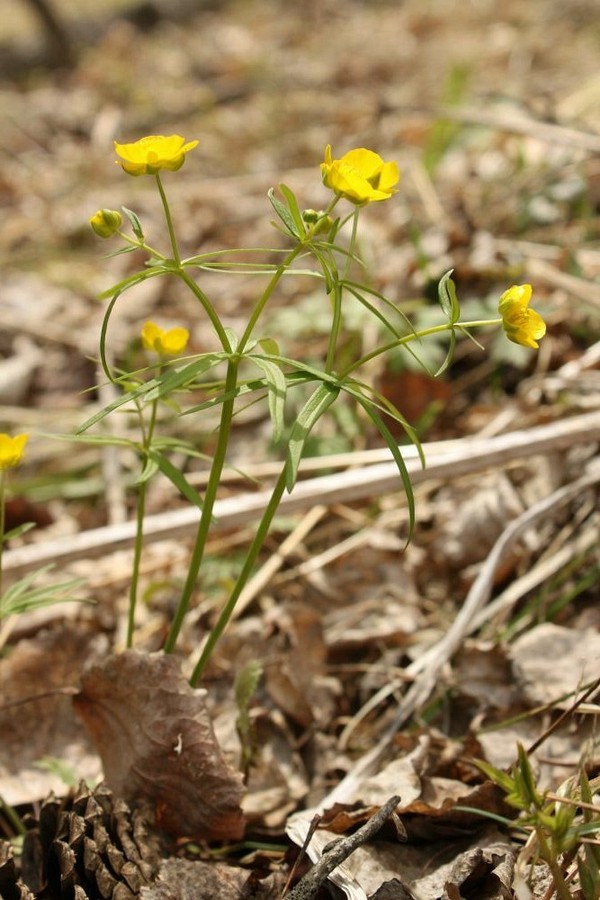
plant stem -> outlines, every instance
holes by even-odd
[[[540,855],[545,861],[550,869],[554,882],[557,897],[561,900],[573,900],[573,896],[570,891],[564,878],[558,859],[558,855],[555,846],[550,847],[547,843],[543,828],[536,824],[535,829],[540,849]]]
[[[265,289],[256,304],[241,338],[237,350],[241,354],[250,338],[256,324],[265,306],[280,280],[295,258],[305,249],[304,244],[301,242],[294,247],[277,268]]]
[[[212,514],[228,447],[233,415],[239,363],[239,357],[233,354],[228,361],[224,391],[226,398],[223,402],[217,444],[205,493],[203,506],[187,576],[179,603],[164,646],[165,652],[173,652],[179,634],[193,594],[201,564],[212,519]]]
[[[334,367],[336,350],[342,323],[342,308],[343,288],[342,284],[347,278],[349,272],[356,243],[359,212],[358,206],[352,214],[352,230],[348,248],[348,254],[345,261],[344,270],[341,281],[339,279],[337,269],[335,271],[335,281],[333,289],[333,313],[331,330],[329,338],[325,364],[325,372],[331,373]]]
[[[232,348],[231,343],[218,315],[209,299],[185,270],[181,265],[176,271],[176,273],[186,285],[199,301],[207,315],[218,337],[225,352],[232,353]]]
[[[146,252],[151,256],[159,260],[165,260],[166,258],[163,254],[153,248],[144,241],[141,242],[137,239],[132,238],[123,232],[119,230],[116,234],[132,246]]]
[[[230,619],[239,598],[252,572],[257,558],[278,509],[280,501],[285,489],[286,481],[286,466],[284,465],[271,495],[246,556],[243,566],[239,574],[234,587],[229,597],[209,635],[190,680],[191,686],[196,686],[212,653],[214,648],[224,631]]]
[[[160,172],[156,172],[155,177],[163,208],[172,248],[173,254],[173,259],[177,266],[181,267],[181,261],[170,209],[160,176]]]
[[[132,572],[130,584],[127,634],[126,645],[127,649],[131,648],[133,644],[133,637],[135,622],[135,614],[137,603],[137,595],[139,579],[139,575],[143,544],[143,531],[147,490],[147,482],[145,481],[138,487],[136,510],[136,527],[134,543],[134,554],[132,566]]]
[[[140,568],[143,545],[143,535],[147,490],[148,481],[144,480],[139,486],[137,497],[136,512],[136,527],[134,543],[134,554],[132,566],[132,575],[130,584],[128,621],[126,645],[128,649],[132,647],[135,622],[135,609],[136,611]],[[144,457],[147,461],[147,454],[150,448],[155,427],[157,414],[158,400],[153,400],[151,406],[151,413],[147,429],[144,428],[143,418],[141,409],[138,410],[140,419],[143,442]],[[161,374],[159,366],[156,375]]]
[[[455,329],[460,331],[471,328],[496,325],[502,323],[502,318],[497,319],[481,320],[453,323],[448,322],[406,335],[376,349],[365,355],[344,370],[340,375],[340,379],[342,379],[372,360],[400,346],[404,345],[432,334],[441,333]]]

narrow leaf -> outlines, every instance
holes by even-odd
[[[407,542],[412,539],[416,520],[414,495],[407,467],[397,443],[394,437],[370,400],[355,393],[353,393],[385,441],[391,452],[399,471],[407,501],[409,517],[409,530]]]
[[[156,459],[155,459],[148,455],[147,457],[142,471],[135,481],[135,485],[141,485],[148,482],[155,475],[159,468]]]
[[[292,190],[286,185],[282,183],[279,186],[279,190],[284,197],[295,224],[297,230],[298,236],[304,236],[306,233],[306,225],[299,209],[296,198]]]
[[[266,354],[273,355],[279,355],[280,351],[279,345],[275,339],[269,338],[260,338],[257,343]]]
[[[246,357],[255,364],[264,373],[267,384],[269,411],[273,427],[273,439],[275,443],[280,441],[283,433],[285,404],[287,385],[285,377],[278,365],[259,356]]]
[[[127,217],[131,225],[133,231],[136,237],[143,243],[144,241],[144,235],[141,223],[139,218],[136,213],[129,209],[124,206],[122,206],[123,211]]]
[[[156,465],[188,502],[202,510],[203,504],[202,499],[198,493],[189,483],[181,471],[175,466],[161,453],[152,448],[148,453]]]
[[[10,540],[23,535],[37,526],[35,522],[26,522],[8,531],[2,535],[0,539],[1,543],[4,543]]]
[[[441,307],[449,322],[453,324],[457,322],[460,316],[460,305],[456,293],[455,285],[451,277],[453,269],[451,269],[442,276],[438,286],[438,296]]]
[[[286,230],[290,235],[298,240],[301,236],[297,231],[293,216],[291,214],[285,205],[275,197],[273,187],[268,192],[268,197],[277,215],[284,225]]]
[[[456,334],[454,329],[452,329],[449,334],[449,344],[445,359],[435,373],[435,377],[437,377],[444,373],[449,367],[454,357],[456,342]]]
[[[328,408],[336,399],[339,394],[339,386],[335,386],[329,383],[322,382],[308,400],[300,412],[297,419],[292,428],[289,439],[287,463],[286,486],[289,493],[292,489],[297,479],[298,470],[308,436],[315,424]]]

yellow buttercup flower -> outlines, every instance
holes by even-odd
[[[17,466],[21,459],[25,445],[28,439],[28,434],[21,434],[13,437],[4,433],[0,433],[0,471]]]
[[[324,161],[321,165],[323,183],[336,194],[357,205],[363,205],[371,202],[389,199],[396,191],[395,186],[401,177],[396,162],[386,162],[375,152],[362,148],[351,150],[338,160],[332,159],[332,150],[330,144],[326,147]]]
[[[162,355],[177,356],[185,350],[189,337],[189,332],[186,328],[180,327],[176,327],[166,330],[161,328],[151,321],[147,321],[142,328],[141,337],[143,346],[146,350],[155,352]]]
[[[532,288],[530,284],[521,285],[514,285],[502,294],[498,308],[507,337],[512,341],[518,344],[535,349],[539,347],[538,341],[546,334],[546,325],[542,317],[534,309],[528,309],[532,294]]]
[[[150,135],[142,138],[134,143],[122,144],[114,142],[115,150],[121,159],[117,161],[128,174],[135,176],[146,174],[156,174],[162,169],[173,171],[178,170],[184,163],[186,154],[198,145],[198,139],[187,143],[184,138],[179,135],[164,136],[160,135]]]

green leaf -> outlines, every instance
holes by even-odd
[[[273,187],[268,192],[268,197],[277,215],[284,225],[288,233],[293,237],[298,240],[300,239],[300,235],[297,230],[294,218],[286,206],[275,197]]]
[[[303,237],[306,233],[306,225],[298,206],[296,198],[293,192],[289,187],[282,183],[279,186],[279,190],[284,197],[296,227],[298,237]]]
[[[276,444],[280,441],[283,433],[285,404],[287,389],[286,378],[278,365],[260,356],[249,356],[248,359],[264,372],[268,391],[269,411],[273,427],[273,439]]]
[[[454,357],[456,342],[456,334],[453,328],[449,333],[449,343],[447,352],[444,360],[435,373],[435,377],[437,377],[444,373],[449,367]]]
[[[51,570],[54,566],[48,565],[27,575],[10,585],[0,598],[0,620],[5,616],[19,614],[39,608],[62,602],[90,602],[71,596],[72,591],[82,585],[83,579],[73,579],[56,584],[33,587],[35,579]]]
[[[239,341],[238,337],[236,333],[233,329],[229,327],[225,327],[224,330],[230,343],[231,351],[235,352],[238,346]]]
[[[352,392],[385,441],[397,465],[404,489],[407,501],[409,517],[409,527],[408,542],[412,539],[416,520],[414,495],[407,467],[396,440],[377,411],[372,401],[356,392]]]
[[[138,272],[126,278],[107,289],[98,295],[98,299],[102,300],[111,298],[122,293],[129,288],[150,278],[164,273],[169,270],[162,264],[158,266],[153,266],[140,272]]]
[[[185,499],[193,505],[201,509],[203,505],[202,499],[198,493],[189,483],[181,471],[175,466],[162,454],[152,447],[148,453],[152,460],[160,470],[172,483]]]
[[[140,220],[136,213],[122,205],[123,211],[127,217],[130,223],[135,236],[143,243],[145,238]]]
[[[174,370],[169,369],[161,373],[158,377],[154,378],[134,389],[126,392],[89,418],[76,430],[78,435],[88,430],[115,410],[130,402],[143,399],[146,403],[166,396],[172,392],[225,359],[226,355],[222,353],[207,353],[195,358],[190,364]]]
[[[291,492],[297,479],[298,469],[303,453],[306,441],[312,429],[318,420],[338,397],[340,389],[339,385],[334,385],[327,382],[322,382],[305,404],[291,430],[289,438],[287,461],[286,483],[287,491]]]
[[[159,468],[158,464],[155,458],[148,454],[142,471],[135,481],[135,485],[142,485],[150,481],[153,476],[155,475]]]
[[[161,374],[158,378],[154,379],[154,384],[146,399],[150,401],[164,397],[193,381],[197,377],[227,358],[227,354],[220,352],[209,352],[196,357],[191,363],[182,367],[168,370]]]
[[[279,345],[275,339],[269,338],[262,338],[257,341],[258,344],[265,353],[271,355],[279,355],[280,351]]]
[[[458,320],[460,316],[460,305],[456,293],[455,285],[451,277],[454,270],[452,268],[442,276],[438,286],[438,294],[439,300],[442,310],[451,324],[455,324]]]
[[[28,532],[37,526],[35,522],[27,522],[16,527],[3,534],[0,539],[1,544],[7,542]]]

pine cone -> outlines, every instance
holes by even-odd
[[[20,878],[10,851],[0,852],[0,896],[9,900],[131,900],[139,896],[142,887],[153,882],[159,864],[158,839],[149,833],[145,819],[138,810],[132,813],[125,802],[115,798],[105,785],[101,785],[92,790],[82,783],[75,793],[62,802],[52,795],[42,804],[38,821],[27,822],[28,830],[24,839]]]

